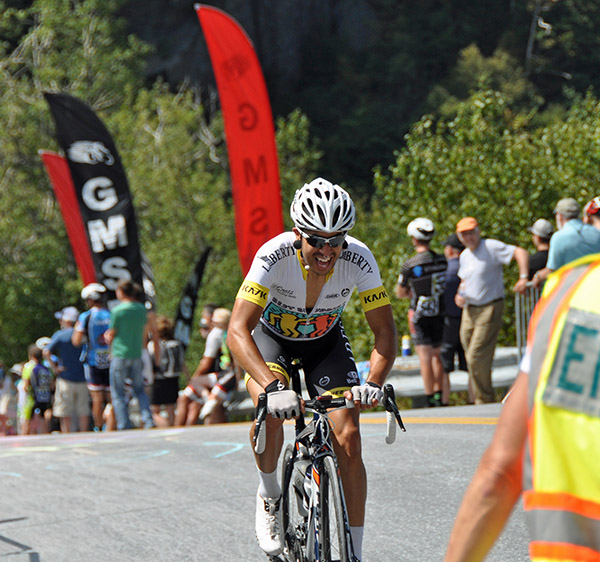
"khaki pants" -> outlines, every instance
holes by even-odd
[[[495,401],[491,377],[492,364],[497,340],[502,323],[502,317],[504,305],[503,299],[481,306],[467,305],[463,311],[460,329],[460,337],[465,353],[469,375],[476,404],[487,403]]]

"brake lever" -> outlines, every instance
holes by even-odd
[[[390,383],[383,386],[383,397],[382,404],[386,411],[387,421],[387,426],[386,443],[390,444],[395,441],[396,433],[396,425],[393,420],[395,420],[402,431],[406,433],[406,430],[396,403],[394,388]]]
[[[254,435],[253,437],[254,449],[257,454],[261,454],[264,452],[266,441],[266,436],[263,425],[267,415],[267,397],[266,393],[259,394],[257,405],[255,411],[255,417],[256,421]]]

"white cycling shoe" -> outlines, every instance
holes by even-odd
[[[255,528],[257,541],[261,549],[269,556],[275,556],[281,553],[283,548],[282,544],[281,531],[282,521],[281,521],[280,498],[276,499],[270,498],[263,499],[257,492],[256,515],[256,521]]]
[[[210,399],[205,402],[205,403],[199,415],[199,419],[203,421],[203,420],[213,412],[216,407],[218,403],[216,399]]]

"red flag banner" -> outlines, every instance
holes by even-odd
[[[224,120],[232,184],[237,244],[241,266],[244,274],[248,271],[255,253],[263,243],[283,231],[283,221],[278,163],[271,107],[262,70],[252,44],[242,28],[227,14],[212,7],[196,4],[195,8],[204,33],[216,80]]]
[[[96,281],[94,264],[88,243],[84,224],[79,210],[79,206],[74,186],[66,159],[59,154],[49,151],[40,151],[39,153],[52,184],[63,218],[77,267],[85,285]]]

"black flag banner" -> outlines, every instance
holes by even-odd
[[[175,321],[175,332],[174,337],[183,344],[185,348],[189,345],[193,322],[194,313],[196,308],[198,292],[202,279],[205,267],[211,248],[207,247],[196,264],[193,271],[184,288],[182,296],[178,306]]]
[[[79,99],[63,93],[44,93],[45,98],[48,103],[56,125],[58,142],[65,154],[75,188],[81,214],[92,255],[97,281],[103,283],[112,294],[115,290],[117,283],[124,278],[143,285],[143,276],[139,243],[133,203],[124,169],[111,135],[92,109]]]
[[[156,311],[156,296],[155,279],[151,263],[147,255],[141,250],[141,263],[143,279],[143,287],[146,301],[145,304],[147,309]]]

